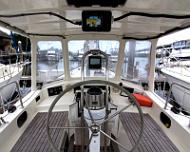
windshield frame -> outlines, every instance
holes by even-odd
[[[78,80],[82,78],[80,77],[72,77],[70,76],[69,65],[69,56],[68,43],[69,41],[80,40],[110,40],[117,41],[119,42],[118,59],[119,63],[118,61],[116,64],[115,77],[111,78],[108,79],[110,80],[114,80],[118,79],[121,80],[120,77],[120,73],[118,69],[118,68],[120,69],[119,65],[121,65],[122,63],[119,64],[120,61],[119,58],[121,58],[120,55],[123,50],[120,48],[122,48],[121,45],[122,41],[126,41],[124,40],[123,40],[121,36],[113,35],[106,35],[105,33],[105,35],[101,33],[101,34],[94,33],[94,35],[89,35],[87,34],[83,36],[79,35],[74,35],[66,37],[67,38],[63,40],[66,45],[64,45],[65,49],[64,48],[66,56],[65,57],[66,59],[64,60],[64,64],[67,68],[65,74],[65,80]],[[103,77],[94,77],[92,78],[99,79],[106,79]],[[89,79],[91,79],[90,76]]]
[[[58,37],[45,37],[47,36],[35,37],[31,38],[32,43],[33,45],[33,49],[36,50],[37,50],[37,42],[40,41],[61,41],[63,50],[62,53],[63,53],[64,65],[65,77],[64,75],[63,81],[71,81],[75,80],[77,81],[82,79],[80,77],[76,78],[74,78],[70,76],[69,65],[69,59],[68,46],[68,42],[72,40],[101,40],[114,40],[119,42],[118,61],[116,64],[115,78],[109,78],[110,81],[122,82],[121,75],[122,66],[124,59],[124,52],[126,41],[128,41],[128,39],[122,39],[122,37],[117,35],[109,35],[99,34],[95,33],[94,35],[84,34],[86,35],[68,35],[65,39]],[[36,61],[35,62],[33,65],[33,67],[35,66],[35,68],[34,68],[32,68],[32,72],[35,73],[37,72],[33,69],[36,69]],[[154,60],[152,64],[151,62],[149,63],[153,65],[151,66],[150,64],[150,68],[154,69]],[[33,83],[34,88],[36,86],[34,83],[36,83],[36,81],[35,79]],[[154,80],[153,79],[148,83],[153,83]],[[150,40],[151,44],[155,40]],[[153,73],[150,75],[154,75],[154,73]],[[151,47],[151,51],[152,53],[152,49]],[[102,79],[100,78],[96,77],[99,79]],[[49,83],[52,84],[53,82]],[[95,77],[94,77],[95,79],[97,78]],[[101,78],[104,79],[104,78],[105,77]],[[157,39],[156,42],[157,44]],[[155,70],[151,70],[153,71]],[[91,79],[90,77],[89,79]]]
[[[109,40],[105,39],[106,40],[99,39],[93,40],[95,39],[89,40],[90,39],[76,40],[74,39],[66,42],[69,42],[67,43],[68,45],[68,53],[71,54],[69,53],[73,54],[74,52],[71,51],[73,50],[69,50],[71,46],[72,42],[74,44],[76,43],[77,45],[77,41],[80,42],[80,47],[81,45],[83,52],[84,50],[83,46],[85,43],[85,41],[94,41],[98,40],[100,42],[98,46],[101,48],[103,46],[105,45],[102,45],[102,42],[107,44],[106,46],[110,46],[108,44],[110,40],[110,42],[111,43],[115,44],[115,46],[119,46],[115,48],[118,48],[116,52],[117,52],[117,59],[118,59],[120,46],[120,41],[118,40],[109,39]],[[114,76],[112,75],[108,78],[112,79],[114,78],[116,73],[117,63],[118,60],[117,61],[113,63],[114,70],[111,70],[111,68],[109,68],[109,72],[113,74],[114,72]],[[72,75],[71,70],[70,72],[71,66],[71,62],[72,62],[74,61],[70,60],[70,58],[68,59],[69,65],[70,77],[73,78],[78,78],[82,77],[80,75],[76,76],[77,75]],[[92,76],[95,78],[101,79],[101,77],[103,78],[106,76]],[[104,68],[99,71],[104,71],[105,73],[104,69],[105,71],[105,67],[102,67]],[[84,76],[88,78],[93,77],[90,75],[88,76]],[[99,49],[104,52],[107,50],[108,51],[107,49],[105,50]],[[81,65],[78,64],[79,68]],[[96,49],[98,48],[94,48],[92,49]],[[96,44],[96,43],[97,42],[93,43]],[[87,61],[87,59],[84,60]],[[110,62],[109,60],[109,62],[108,65]],[[85,64],[86,66],[86,61]],[[75,52],[76,54],[76,51]],[[81,71],[80,72],[81,74]]]

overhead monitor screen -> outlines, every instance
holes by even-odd
[[[102,19],[98,16],[88,16],[90,17],[86,18],[86,23],[88,27],[92,27],[97,28],[101,26],[101,21]]]
[[[111,11],[83,11],[82,14],[82,27],[83,31],[90,31],[109,32],[111,29],[111,25],[112,15]]]
[[[89,56],[89,69],[101,69],[102,67],[102,61],[101,56]]]

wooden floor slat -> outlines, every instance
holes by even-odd
[[[32,121],[28,127],[12,149],[11,152],[53,152],[53,151],[48,141],[46,131],[46,123],[47,113],[38,113]],[[143,137],[136,151],[137,152],[179,152],[179,151],[176,147],[170,140],[163,132],[161,129],[155,122],[148,114],[144,114],[144,132]],[[139,126],[139,122],[140,122],[138,114],[134,113],[123,113],[120,115],[120,119],[122,123],[132,145],[134,145],[138,137]],[[68,113],[66,112],[56,112],[54,113],[53,113],[50,122],[51,120],[51,126],[65,126],[67,122],[68,118]],[[57,146],[60,146],[62,137],[64,130],[62,129],[51,129],[50,131],[51,137],[52,135],[53,140]]]
[[[179,151],[176,147],[156,123],[148,114],[144,114],[144,133],[141,141],[136,151],[137,152],[179,152]],[[123,113],[120,115],[120,119],[125,130],[127,134],[132,145],[134,145],[138,137],[140,129],[139,130],[140,121],[139,117],[137,113]]]
[[[19,139],[15,145],[12,149],[11,152],[53,152],[53,150],[50,145],[47,138],[46,127],[47,113],[38,113],[32,121],[28,127]],[[50,126],[54,126],[53,127],[57,126],[61,127],[66,125],[68,118],[68,113],[66,112],[53,112],[50,120],[51,124]],[[50,133],[53,140],[57,146],[60,146],[63,133],[64,133],[64,130],[62,129],[50,129]]]

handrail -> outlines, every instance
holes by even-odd
[[[18,93],[20,101],[21,107],[24,108],[24,106],[22,101],[21,92],[20,94],[20,89],[19,85],[17,81],[12,81],[14,82],[11,82],[0,87],[0,90],[12,84],[16,84],[16,86]],[[4,102],[2,99],[3,104],[4,106]]]
[[[176,85],[177,86],[178,86],[187,90],[190,90],[190,88],[187,87],[177,83],[173,82],[171,85],[168,95],[166,101],[164,108],[165,110],[167,107],[167,105],[169,101],[169,97],[171,96],[172,91],[172,87]],[[184,94],[185,96],[185,91]]]
[[[167,49],[169,48],[166,48],[162,47],[162,50],[167,52],[168,54],[169,52],[169,56],[168,57],[164,57],[168,60],[169,58],[169,62],[167,61],[165,66],[166,66],[170,67],[170,59],[174,59],[176,61],[180,63],[181,61],[182,60],[178,59],[174,56],[172,55],[171,57],[171,52]],[[162,56],[162,61],[164,59]]]
[[[5,80],[6,75],[8,77],[12,77],[12,75],[15,71],[15,68],[18,68],[18,73],[20,70],[20,65],[18,61],[18,59],[17,59],[15,64],[13,64],[9,61],[8,67],[9,65],[8,69],[6,66],[7,72],[7,74],[4,73],[5,65],[1,67],[0,68],[1,72],[2,70],[3,76],[0,77],[0,78],[4,78]]]
[[[3,76],[0,77],[0,78],[4,78],[5,81],[5,77],[11,77],[14,72],[6,72],[9,74],[5,74],[3,70],[2,74],[3,72]]]

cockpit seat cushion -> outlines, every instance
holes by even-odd
[[[141,105],[139,106],[152,107],[153,101],[148,97],[138,93],[133,93],[132,95],[136,98],[137,102]]]

